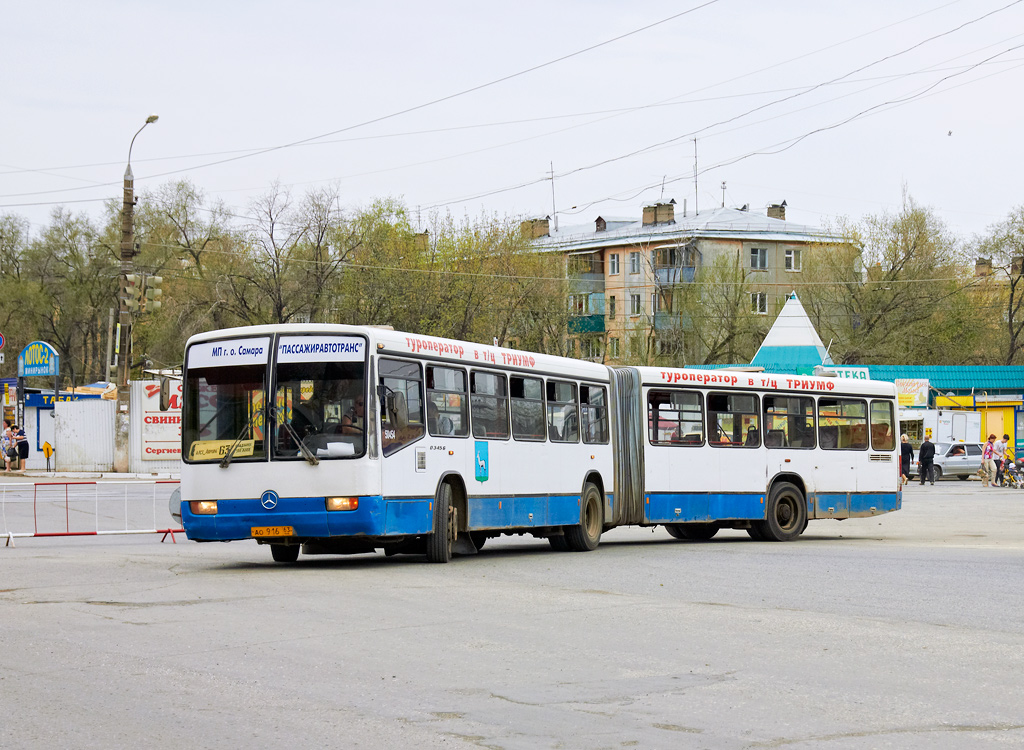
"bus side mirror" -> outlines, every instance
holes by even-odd
[[[391,416],[391,420],[397,430],[403,429],[408,426],[408,408],[406,399],[404,393],[398,392],[391,392],[390,397],[389,412]]]
[[[384,419],[389,422],[397,429],[402,429],[408,426],[408,408],[406,399],[403,393],[384,388],[385,392],[383,396],[382,401],[384,408]]]
[[[160,385],[159,408],[162,411],[167,411],[170,407],[170,397],[171,395],[170,380],[167,376],[160,379]]]

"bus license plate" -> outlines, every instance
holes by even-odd
[[[281,537],[295,536],[294,528],[290,526],[268,526],[266,527],[251,527],[251,537],[256,538]]]

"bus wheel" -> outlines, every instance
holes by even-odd
[[[300,545],[270,544],[272,557],[275,562],[286,563],[293,563],[297,561],[300,550]]]
[[[603,526],[603,512],[601,495],[596,486],[589,482],[585,485],[581,500],[581,517],[579,525],[570,526],[565,528],[565,538],[570,551],[590,551],[598,547]]]
[[[766,520],[753,522],[752,525],[766,541],[790,541],[795,539],[803,532],[807,518],[806,504],[803,496],[799,489],[791,483],[781,482],[773,487],[768,500]]]
[[[446,482],[439,487],[435,502],[432,533],[427,536],[427,558],[429,562],[440,563],[446,563],[450,561],[452,554],[452,546],[455,535],[453,528],[455,524],[455,509],[452,504],[452,492],[451,485]]]
[[[681,540],[704,541],[709,540],[715,536],[719,529],[718,525],[714,523],[688,523],[686,524],[666,524],[664,529],[673,537]]]

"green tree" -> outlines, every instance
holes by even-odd
[[[831,343],[830,353],[836,364],[927,364],[956,362],[965,347],[970,347],[975,335],[962,294],[969,282],[965,275],[958,244],[935,214],[906,197],[899,213],[868,216],[859,225],[839,227],[845,243],[818,246],[809,251],[800,298],[823,341]]]
[[[988,234],[978,243],[978,252],[989,257],[991,274],[985,273],[977,279],[974,292],[976,327],[992,333],[984,338],[986,344],[996,343],[998,355],[996,361],[1000,364],[1013,365],[1022,363],[1024,348],[1024,269],[1024,206],[1018,206],[1002,221],[991,227]]]

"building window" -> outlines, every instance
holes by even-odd
[[[601,359],[601,340],[597,337],[587,337],[581,340],[581,358],[595,360]]]
[[[751,312],[757,314],[767,314],[767,292],[753,292],[751,295]]]
[[[630,294],[630,314],[633,316],[637,316],[641,314],[642,308],[642,300],[640,294]]]
[[[629,255],[629,265],[630,263],[629,273],[634,274],[640,274],[640,252],[631,252]]]
[[[609,275],[619,275],[619,254],[614,253],[609,255]]]
[[[767,248],[751,248],[750,268],[753,270],[767,270]]]
[[[609,296],[608,317],[614,319],[616,315],[616,297],[613,295]]]
[[[661,311],[660,295],[656,293],[651,296],[652,304],[651,306],[652,310],[652,314],[655,315]]]
[[[787,249],[785,252],[785,270],[798,272],[802,270],[801,255],[801,250],[797,249]]]
[[[620,358],[620,353],[619,338],[609,338],[607,348],[607,354],[609,359],[616,360]]]

